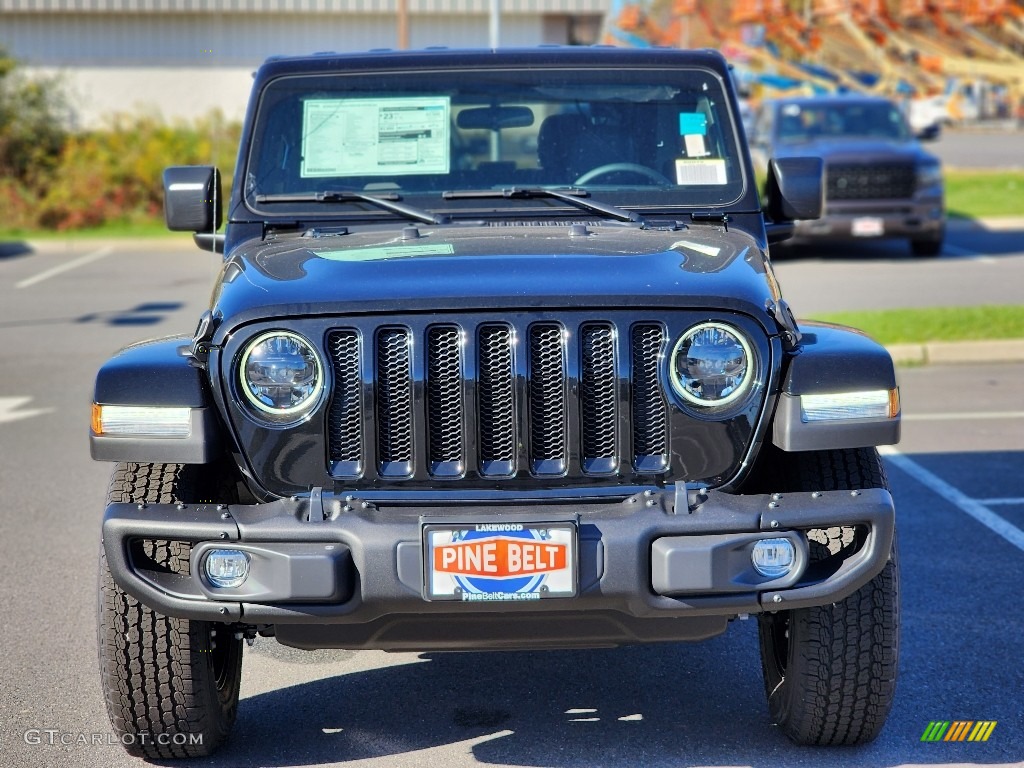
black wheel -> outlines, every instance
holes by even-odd
[[[242,640],[235,638],[232,628],[223,624],[172,618],[155,612],[121,590],[113,581],[101,546],[99,570],[98,643],[101,684],[112,727],[129,753],[149,758],[201,757],[212,753],[226,740],[236,717],[242,661]],[[108,493],[108,502],[192,502],[207,494],[198,467],[173,464],[121,464],[115,468]],[[142,546],[154,565],[179,573],[188,573],[188,543],[146,540]]]
[[[899,642],[899,580],[895,539],[890,558],[881,574],[840,603],[759,616],[760,653],[770,715],[792,741],[802,745],[849,745],[866,743],[877,737],[891,708],[896,686]],[[787,454],[780,468],[788,491],[887,488],[887,482],[876,449],[859,449]],[[852,544],[855,534],[851,527],[816,530],[811,541],[811,560],[823,560]]]
[[[944,239],[941,235],[937,238],[929,239],[916,239],[910,241],[910,247],[913,255],[919,257],[935,257],[940,255],[942,251]]]

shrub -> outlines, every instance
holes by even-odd
[[[240,130],[240,125],[225,122],[221,114],[213,113],[191,124],[179,123],[171,125],[146,115],[114,117],[106,129],[72,135],[65,144],[54,168],[52,181],[38,200],[37,224],[43,227],[62,230],[93,227],[112,222],[133,223],[160,218],[162,211],[162,171],[167,165],[217,163],[229,187]]]
[[[55,78],[26,78],[17,68],[17,63],[0,48],[0,178],[13,179],[21,184],[36,182],[50,171],[66,139],[70,115],[59,81]]]
[[[68,230],[99,226],[108,223],[137,223],[158,220],[162,213],[162,171],[167,165],[218,164],[227,187],[232,177],[241,125],[227,122],[218,111],[191,123],[180,122],[172,124],[147,115],[117,115],[101,130],[70,133],[70,109],[57,79],[28,79],[18,70],[16,62],[0,49],[0,226],[7,230],[31,229]]]

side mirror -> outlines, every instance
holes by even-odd
[[[824,205],[824,164],[822,159],[817,157],[782,157],[770,159],[766,189],[767,200],[766,213],[772,222],[778,224],[798,220],[817,219],[821,216]]]
[[[916,138],[921,141],[934,141],[940,138],[941,132],[941,124],[936,122],[922,129],[916,134]]]
[[[222,221],[222,202],[221,179],[218,169],[211,166],[178,166],[166,168],[163,175],[165,220],[170,231],[213,232],[220,228]]]

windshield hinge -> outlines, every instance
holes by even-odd
[[[798,346],[802,336],[792,311],[787,302],[780,298],[777,303],[770,300],[766,302],[766,310],[780,328],[782,341],[784,350],[788,352],[793,350]]]
[[[726,231],[728,231],[728,223],[731,219],[727,214],[720,212],[692,212],[690,215],[691,221],[705,223],[715,223],[722,224]]]
[[[329,237],[349,235],[349,228],[342,226],[325,226],[323,227],[314,227],[307,229],[302,233],[301,237],[306,238],[311,238],[315,239]]]
[[[205,369],[208,359],[210,344],[217,326],[221,319],[214,315],[211,310],[205,310],[201,316],[189,348],[189,355],[192,359],[194,366]]]

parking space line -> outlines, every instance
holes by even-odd
[[[25,279],[15,284],[15,288],[21,289],[37,284],[55,276],[92,262],[97,261],[111,254],[114,250],[112,246],[107,246],[88,253],[76,259],[69,261]]]
[[[1024,418],[1024,411],[1009,411],[997,412],[944,412],[913,414],[903,414],[901,418],[906,421],[930,421],[963,420],[994,419],[1001,420],[1007,419]]]
[[[986,506],[1001,505],[1019,505],[1024,506],[1024,497],[1018,498],[1003,498],[981,499],[975,501]]]
[[[970,498],[956,488],[921,466],[891,446],[882,446],[878,450],[887,460],[931,490],[953,504],[966,514],[970,516],[1024,552],[1024,532],[990,510],[982,501]]]

